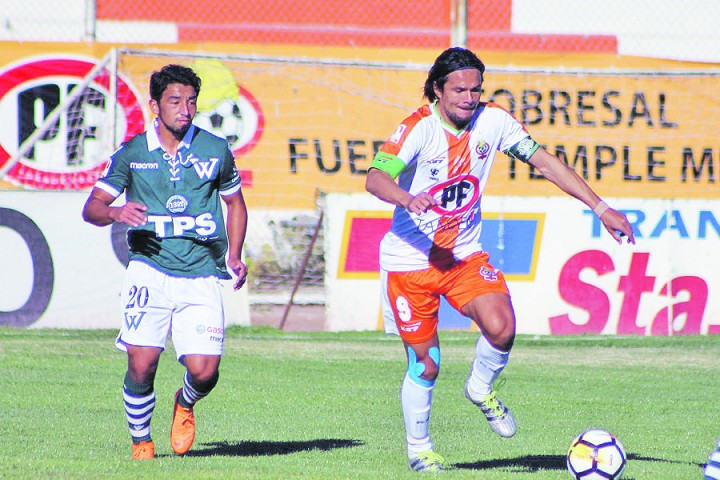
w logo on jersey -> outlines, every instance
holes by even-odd
[[[137,330],[140,324],[146,313],[145,311],[140,311],[136,315],[125,312],[124,317],[125,315],[125,323],[128,330]]]
[[[198,160],[193,162],[193,166],[200,179],[204,178],[208,179],[208,180],[212,178],[214,169],[220,158],[211,158],[207,161],[202,161]]]

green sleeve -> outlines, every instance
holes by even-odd
[[[370,166],[370,168],[375,168],[383,171],[389,174],[394,180],[405,168],[405,163],[396,156],[385,152],[379,151],[375,156],[373,161]]]

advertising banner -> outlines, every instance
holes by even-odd
[[[194,67],[203,80],[196,123],[229,140],[243,177],[250,208],[313,209],[317,192],[362,192],[365,176],[376,151],[405,117],[423,104],[422,89],[430,64],[438,52],[406,53],[423,63],[384,62],[292,56],[218,54],[209,59],[200,52],[119,50],[117,84],[107,68],[91,83],[90,87],[0,182],[0,188],[81,189],[91,186],[111,152],[121,141],[146,128],[151,116],[147,108],[149,75],[171,61]],[[713,126],[720,121],[720,98],[712,94],[720,84],[720,74],[715,70],[677,62],[655,61],[650,69],[636,70],[599,65],[598,57],[584,56],[587,67],[549,69],[543,56],[524,55],[513,58],[525,67],[509,67],[495,55],[489,59],[481,99],[501,105],[522,121],[532,136],[585,178],[602,195],[648,198],[718,198],[718,153]],[[7,126],[0,135],[0,167],[16,155],[20,147],[57,106],[67,101],[71,90],[111,49],[74,46],[64,50],[39,43],[33,53],[27,46],[5,49],[0,57],[0,117]],[[486,193],[554,196],[559,192],[528,166],[499,157]],[[387,58],[387,53],[376,51],[376,58]]]
[[[714,248],[720,238],[720,201],[608,198],[608,203],[626,213],[635,230],[636,244],[616,244],[593,213],[582,204],[570,198],[541,197],[537,198],[487,196],[483,198],[483,248],[490,253],[490,263],[506,275],[518,321],[518,333],[563,335],[572,334],[666,335],[720,334],[720,304],[712,293],[720,290],[720,280],[716,273],[720,265]],[[328,194],[326,200],[327,323],[330,329],[381,329],[378,243],[390,226],[392,207],[367,194]],[[471,322],[443,303],[440,314],[440,329],[475,328]]]
[[[322,48],[176,44],[152,50],[119,48],[117,62],[109,62],[78,97],[74,88],[111,56],[112,44],[5,43],[0,51],[0,181],[0,236],[3,241],[0,310],[6,326],[114,326],[116,298],[107,296],[122,274],[121,232],[91,227],[78,218],[82,203],[112,153],[124,141],[147,128],[152,118],[148,108],[148,82],[152,72],[171,62],[193,66],[203,81],[196,124],[226,139],[235,155],[251,217],[246,252],[253,277],[283,271],[293,280],[298,270],[280,260],[297,242],[289,236],[326,198],[325,256],[313,265],[320,273],[325,262],[328,318],[333,329],[378,328],[376,242],[388,225],[390,209],[363,192],[366,175],[376,151],[405,117],[423,104],[422,89],[428,69],[439,52],[426,50]],[[495,266],[508,274],[521,332],[549,334],[587,333],[660,334],[717,333],[720,316],[714,297],[716,261],[708,247],[718,240],[720,156],[714,126],[720,123],[720,72],[712,65],[591,55],[552,56],[479,52],[486,64],[482,100],[496,102],[523,122],[531,136],[574,169],[604,198],[613,198],[637,226],[638,245],[616,247],[587,210],[567,198],[529,166],[498,155],[485,193],[485,245]],[[452,317],[444,314],[443,326],[468,326],[467,319]],[[54,119],[50,115],[59,105],[65,109]]]

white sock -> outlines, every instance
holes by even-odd
[[[474,360],[468,382],[468,392],[471,398],[475,401],[480,401],[492,391],[492,385],[508,362],[509,356],[509,352],[505,352],[498,350],[491,345],[483,335],[478,340],[476,347],[476,359]]]
[[[408,457],[412,459],[419,453],[429,450],[432,450],[433,446],[429,434],[429,420],[431,408],[433,387],[424,387],[419,385],[410,379],[406,373],[403,381],[401,391],[401,402],[404,419],[408,452]]]

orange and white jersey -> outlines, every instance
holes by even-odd
[[[481,196],[489,176],[495,156],[498,151],[506,152],[532,142],[527,131],[512,115],[498,106],[491,104],[481,104],[472,121],[459,132],[442,120],[434,105],[423,106],[403,121],[388,141],[384,143],[376,156],[372,166],[396,174],[399,186],[414,196],[426,191],[439,201],[439,206],[421,215],[416,215],[400,207],[395,208],[391,229],[384,237],[380,246],[380,267],[387,271],[414,271],[428,268],[430,264],[439,266],[451,264],[483,249],[480,243],[481,223]],[[383,167],[393,164],[395,171]],[[397,176],[397,168],[402,169]]]

